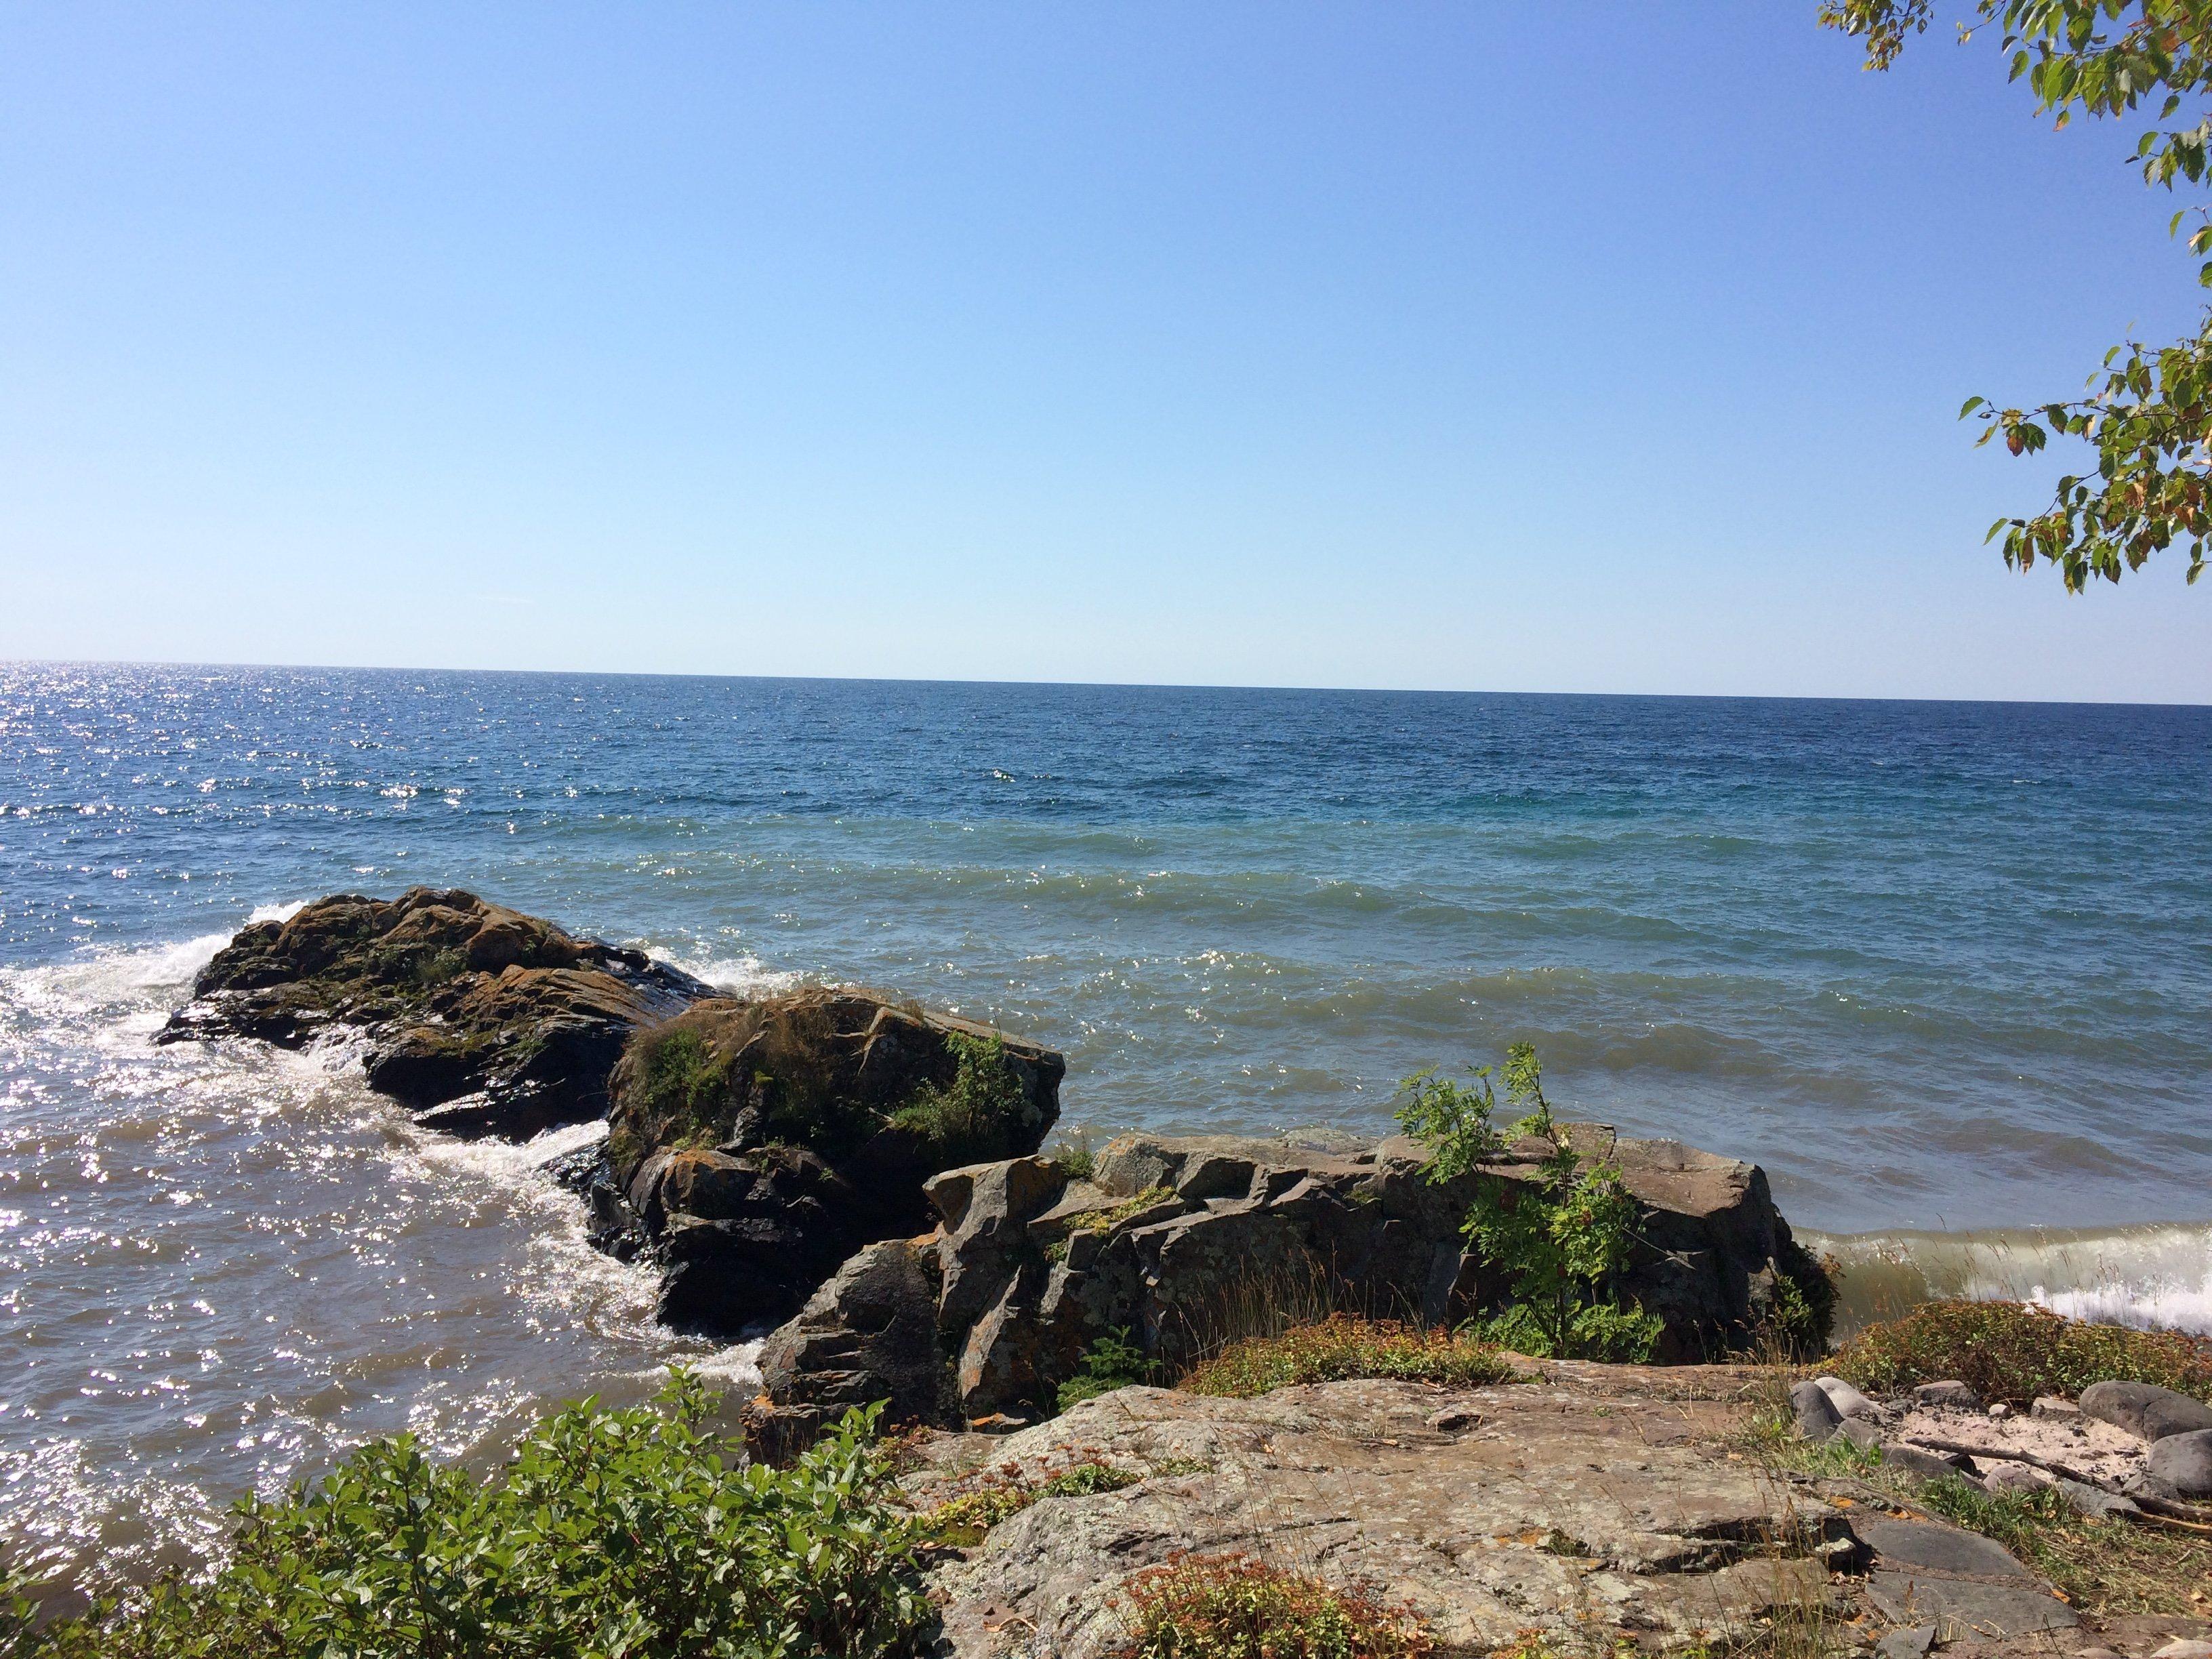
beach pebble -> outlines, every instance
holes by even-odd
[[[2028,1492],[2055,1485],[2057,1478],[2050,1473],[2024,1463],[2008,1462],[1996,1462],[1984,1478],[1984,1485],[1993,1492]]]
[[[2041,1396],[2033,1401],[2030,1413],[2034,1419],[2064,1423],[2078,1422],[2082,1414],[2080,1407],[2071,1401],[2055,1396]]]
[[[1976,1392],[1961,1381],[1948,1380],[1922,1384],[1914,1389],[1915,1401],[1922,1407],[1978,1410],[1983,1403]]]
[[[1881,1460],[1885,1466],[1897,1468],[1923,1480],[1934,1480],[1963,1475],[1962,1461],[1915,1447],[1892,1443],[1882,1447]]]
[[[2143,1440],[2155,1442],[2174,1435],[2212,1429],[2212,1407],[2174,1390],[2144,1382],[2109,1381],[2098,1382],[2082,1391],[2080,1409],[2089,1417],[2110,1423]]]
[[[2011,1416],[2011,1408],[2008,1403],[2001,1401],[1990,1405],[1987,1409],[1987,1414],[1992,1420],[2001,1420]]]
[[[1790,1395],[1790,1408],[1798,1431],[1803,1437],[1816,1442],[1825,1442],[1834,1435],[1844,1421],[1826,1393],[1818,1383],[1808,1381],[1793,1384]]]
[[[2131,1499],[2061,1476],[2057,1483],[2062,1496],[2076,1512],[2088,1518],[2101,1519],[2115,1516],[2142,1513],[2140,1508]]]
[[[2151,1482],[2178,1498],[2194,1500],[2212,1498],[2212,1428],[2168,1436],[2154,1441],[2150,1449],[2146,1472]]]
[[[1832,1376],[1822,1376],[1813,1380],[1827,1396],[1839,1417],[1846,1420],[1878,1416],[1879,1409],[1870,1399],[1846,1381]]]

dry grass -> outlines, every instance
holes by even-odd
[[[1358,1592],[1341,1590],[1315,1578],[1237,1555],[1184,1557],[1135,1576],[1125,1587],[1133,1636],[1118,1652],[1119,1659],[1418,1659],[1437,1651],[1435,1643],[1410,1613]]]
[[[1176,1385],[1190,1393],[1247,1399],[1297,1384],[1358,1378],[1404,1379],[1470,1388],[1513,1380],[1516,1373],[1498,1351],[1468,1337],[1385,1320],[1370,1320],[1339,1312],[1315,1322],[1237,1341],[1194,1367]]]
[[[1965,1382],[1984,1399],[2025,1405],[2044,1394],[2073,1398],[2092,1382],[2112,1379],[2149,1382],[2203,1398],[2212,1398],[2212,1339],[2082,1323],[2031,1305],[2003,1302],[1947,1301],[1926,1304],[1894,1320],[1867,1328],[1832,1357],[1832,1371],[1869,1393],[1887,1395],[1923,1382],[1953,1379]]]

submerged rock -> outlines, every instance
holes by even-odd
[[[218,952],[195,982],[193,1001],[173,1015],[155,1040],[164,1042],[244,1036],[296,1048],[325,1034],[349,1029],[368,1034],[365,1067],[371,1087],[414,1109],[422,1122],[460,1135],[526,1139],[551,1127],[595,1118],[607,1110],[609,1076],[631,1035],[712,993],[706,984],[640,953],[585,938],[460,890],[413,888],[392,902],[347,894],[317,900],[285,921],[250,924]]]

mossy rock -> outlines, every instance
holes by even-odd
[[[708,999],[634,1037],[612,1075],[609,1156],[617,1180],[625,1186],[653,1152],[692,1146],[738,1153],[780,1144],[809,1149],[872,1190],[896,1195],[894,1207],[921,1216],[921,1182],[945,1168],[1034,1152],[1055,1121],[1065,1061],[1058,1053],[975,1023],[860,990],[814,988],[757,1000]]]

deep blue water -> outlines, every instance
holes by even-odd
[[[514,1159],[415,1137],[333,1061],[149,1050],[143,1039],[216,943],[252,913],[336,890],[454,884],[665,955],[734,987],[810,975],[875,984],[996,1020],[1066,1049],[1073,1123],[1258,1131],[1319,1122],[1381,1130],[1395,1079],[1534,1042],[1568,1109],[1761,1161],[1792,1218],[1828,1231],[2203,1223],[2212,1206],[2212,709],[1468,696],[189,668],[0,667],[0,1437],[49,1461],[19,1478],[65,1510],[127,1465],[181,1506],[299,1470],[349,1437],[412,1421],[459,1445],[535,1398],[673,1351],[641,1322],[639,1285],[583,1255],[568,1211]],[[2179,1230],[2185,1280],[2207,1234]]]

